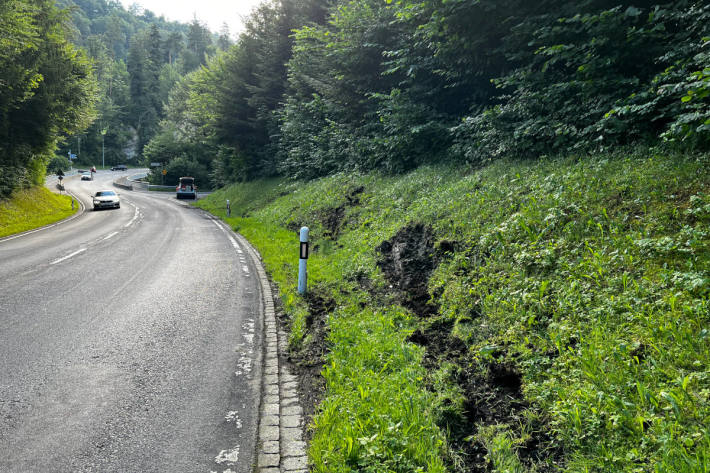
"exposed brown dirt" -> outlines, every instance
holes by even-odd
[[[513,362],[508,359],[504,350],[498,350],[485,360],[476,359],[462,340],[451,335],[452,322],[439,319],[430,319],[430,323],[417,330],[409,337],[410,341],[426,348],[425,365],[429,370],[435,370],[445,361],[451,362],[458,367],[453,380],[461,389],[465,397],[462,413],[449,412],[439,421],[440,427],[449,433],[449,442],[459,454],[459,460],[464,462],[464,471],[475,473],[491,473],[493,469],[486,459],[486,448],[481,442],[469,440],[480,426],[501,424],[524,425],[523,411],[531,407],[523,398],[521,374]],[[547,465],[558,463],[562,457],[562,450],[549,435],[544,425],[535,425],[526,444],[519,448],[518,453],[523,464],[540,472],[556,471]]]
[[[286,229],[292,232],[299,233],[300,229],[305,225],[303,223],[299,222],[291,221],[293,222],[288,222],[285,226]]]
[[[290,350],[284,359],[289,365],[293,374],[298,378],[300,404],[303,409],[305,426],[311,425],[313,418],[325,392],[325,381],[321,374],[328,350],[327,342],[328,330],[327,321],[328,315],[335,307],[334,300],[320,295],[315,289],[305,295],[309,308],[309,314],[306,319],[308,339],[302,348],[296,351]],[[289,330],[290,321],[279,306],[278,313],[280,323]],[[306,428],[303,433],[306,441],[310,441],[312,437],[312,432]]]
[[[438,264],[435,251],[431,227],[418,223],[411,223],[401,229],[389,240],[385,241],[375,249],[380,255],[377,265],[382,271],[394,292],[398,294],[401,304],[408,308],[421,317],[436,313],[438,307],[431,302],[428,290],[428,282],[432,272]]]
[[[359,205],[360,201],[360,195],[365,191],[364,187],[360,186],[347,192],[345,196],[346,200],[344,203],[337,207],[327,209],[322,212],[320,219],[324,228],[324,236],[334,240],[339,236],[344,220],[346,209],[349,207],[353,207]]]
[[[515,427],[526,425],[526,411],[534,408],[524,399],[522,374],[515,363],[515,356],[510,356],[504,348],[495,351],[483,360],[472,354],[464,341],[452,335],[453,322],[437,318],[438,309],[427,289],[432,272],[442,260],[457,252],[464,251],[472,253],[473,261],[483,260],[487,255],[479,255],[475,249],[463,249],[460,242],[445,240],[435,242],[431,226],[411,222],[376,248],[379,266],[390,288],[376,288],[366,275],[357,275],[356,279],[362,289],[372,296],[371,305],[380,302],[384,304],[400,303],[421,318],[420,328],[409,337],[410,341],[426,348],[424,364],[432,372],[438,369],[445,360],[456,367],[451,380],[458,385],[465,398],[462,410],[458,408],[445,412],[437,422],[447,435],[456,457],[449,459],[452,471],[462,471],[474,473],[492,473],[493,467],[488,461],[486,447],[479,441],[471,439],[481,426],[503,424]],[[321,372],[327,352],[328,316],[335,308],[335,301],[315,288],[305,297],[309,307],[309,315],[306,320],[308,334],[307,341],[301,349],[288,355],[288,360],[299,379],[301,401],[306,419],[310,424],[326,387]],[[549,429],[544,421],[536,421],[539,425],[527,425],[529,432],[527,443],[518,447],[519,458],[525,467],[541,473],[557,471],[554,465],[562,463],[563,452],[549,433]],[[336,239],[342,227],[347,205],[357,205],[362,188],[348,194],[347,202],[335,209],[329,209],[322,220],[329,238]],[[313,433],[306,431],[304,435],[309,441]]]

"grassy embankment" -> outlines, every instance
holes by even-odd
[[[710,228],[710,157],[646,156],[548,160],[524,163],[499,162],[475,171],[429,166],[404,176],[342,175],[303,184],[273,180],[230,186],[197,203],[224,219],[224,199],[231,199],[233,218],[225,219],[258,248],[279,290],[291,324],[291,350],[307,374],[309,363],[321,367],[327,388],[314,418],[309,454],[315,472],[507,471],[710,472]],[[310,226],[313,253],[309,261],[310,293],[305,299],[296,294],[297,230],[302,224]]]
[[[31,189],[19,191],[13,194],[11,198],[6,200],[0,200],[0,237],[11,235],[36,228],[56,222],[68,217],[80,209],[78,205],[73,211],[71,204],[71,197],[66,195],[58,195],[43,187],[37,187]]]

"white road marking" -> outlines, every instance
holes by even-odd
[[[28,231],[18,235],[10,237],[4,238],[0,241],[7,241],[22,237],[30,234],[54,227],[57,224],[52,224],[45,227],[36,230]]]
[[[222,225],[219,224],[216,220],[212,219],[212,223],[216,225],[220,230],[226,233],[226,232]]]
[[[133,218],[128,223],[124,225],[124,228],[127,228],[133,224],[138,218],[140,214],[139,209],[140,208],[136,206],[135,208],[135,212]]]
[[[219,464],[225,463],[232,464],[236,464],[238,461],[240,447],[237,445],[231,450],[222,450],[218,456],[216,457],[215,462]]]
[[[238,367],[239,369],[235,371],[235,376],[239,377],[240,376],[245,375],[249,376],[252,370],[252,361],[251,357],[247,354],[242,354],[238,361]],[[251,350],[248,352],[251,354]]]
[[[52,265],[57,264],[75,256],[87,250],[87,248],[83,248],[61,258],[50,263]]]
[[[108,235],[101,240],[104,241],[109,239],[113,237],[119,233],[120,232],[116,231]]]
[[[240,261],[242,265],[244,277],[250,277],[249,269],[244,258],[244,254],[240,246],[237,242],[234,237],[232,237],[222,224],[218,223],[217,219],[212,219],[213,224],[219,228],[223,232],[228,235],[230,242],[238,254]]]
[[[238,413],[237,411],[231,411],[225,416],[225,420],[229,423],[234,423],[237,429],[241,429],[243,426],[242,420],[239,418]]]

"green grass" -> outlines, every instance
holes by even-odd
[[[151,192],[162,192],[175,193],[176,191],[175,187],[170,186],[172,187],[168,188],[149,188],[148,190]]]
[[[230,186],[196,203],[224,218],[224,199],[231,199],[234,218],[226,220],[259,248],[292,322],[291,346],[295,353],[311,346],[315,334],[308,327],[308,302],[296,293],[298,227],[309,225],[313,251],[309,264],[310,291],[336,303],[327,320],[329,350],[323,369],[327,390],[316,417],[309,453],[315,472],[350,472],[466,471],[464,443],[481,445],[490,471],[649,472],[710,472],[710,229],[710,156],[657,155],[650,152],[624,156],[576,157],[528,162],[501,161],[471,172],[444,166],[422,168],[404,176],[339,175],[303,184],[273,180]],[[429,281],[429,291],[439,311],[423,320],[398,305],[377,265],[377,246],[411,221],[431,226],[437,245],[444,241],[455,250],[443,256]],[[521,399],[514,413],[485,422],[450,424],[452,416],[461,420],[467,395],[465,377],[485,378],[495,366],[508,366],[521,376]],[[406,340],[414,330],[450,326],[447,336],[465,343],[465,356],[449,361],[439,359],[438,369],[423,368],[423,349]],[[342,206],[343,222],[336,236],[329,235],[328,217]],[[525,454],[531,439],[545,437],[544,449],[534,460]],[[357,203],[348,202],[347,194],[362,186]]]
[[[70,196],[56,194],[43,187],[38,187],[33,189],[18,191],[9,199],[0,201],[0,237],[23,232],[59,221],[75,213],[80,208],[77,204],[73,210]]]

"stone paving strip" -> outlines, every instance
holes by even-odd
[[[262,399],[260,411],[256,454],[257,460],[255,472],[262,473],[308,473],[308,462],[306,452],[306,444],[303,438],[303,411],[300,405],[297,390],[297,379],[285,364],[279,363],[279,353],[286,354],[288,335],[277,327],[272,291],[258,253],[244,237],[237,233],[236,236],[240,243],[250,254],[255,263],[262,290],[264,305],[264,329],[265,351],[262,387]]]

